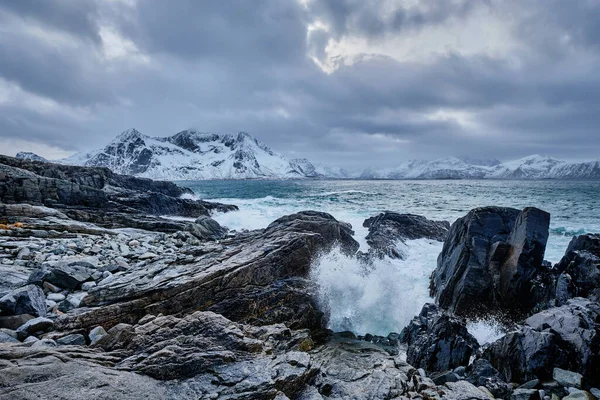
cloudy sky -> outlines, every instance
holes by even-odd
[[[216,132],[247,131],[284,155],[340,166],[391,166],[407,159],[464,156],[510,160],[536,152],[570,160],[600,158],[600,0],[172,0],[7,0],[0,2],[0,153],[11,154],[27,149],[51,158],[100,147],[126,128],[135,127],[147,135],[166,136],[187,128]]]

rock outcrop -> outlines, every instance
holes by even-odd
[[[465,321],[454,317],[445,313],[433,304],[426,304],[421,311],[402,332],[400,337],[402,342],[408,346],[407,355],[407,361],[412,365],[430,372],[438,372],[450,370],[460,366],[468,366],[471,357],[479,348],[478,342],[467,330]]]
[[[173,215],[196,218],[217,211],[223,212],[237,210],[235,206],[181,198],[183,194],[192,195],[191,191],[169,182],[155,181],[114,174],[108,168],[67,166],[0,156],[0,200],[2,204],[0,210],[0,223],[5,224],[19,222],[32,217],[28,212],[31,208],[15,207],[7,207],[14,204],[26,204],[56,208],[73,220],[93,223],[107,228],[134,227],[142,229],[172,232],[183,229],[183,223],[157,217],[163,215]]]
[[[540,312],[526,319],[525,325],[494,342],[485,350],[484,355],[507,381],[522,383],[533,379],[550,380],[555,366],[566,370],[578,372],[589,379],[588,384],[600,384],[600,305],[587,299],[577,298],[568,301],[565,305]]]
[[[588,298],[596,302],[600,302],[600,234],[587,234],[573,238],[568,247],[565,255],[555,267],[556,271],[559,275],[556,287],[556,298],[559,305],[564,304],[569,298],[576,297],[583,297]]]
[[[437,241],[444,241],[448,232],[450,226],[447,221],[432,221],[422,216],[410,214],[403,214],[387,211],[374,217],[369,218],[364,221],[363,226],[368,228],[369,232],[366,238],[367,242],[370,247],[370,253],[380,258],[385,256],[403,259],[405,258],[404,252],[397,247],[397,243],[412,240],[424,238]]]
[[[475,316],[479,314],[504,313],[509,317],[515,319],[532,311],[542,302],[553,296],[553,277],[548,264],[542,261],[547,240],[550,214],[535,208],[527,208],[520,212],[511,208],[486,207],[473,210],[453,224],[438,260],[438,265],[431,278],[430,293],[441,307],[460,315]]]

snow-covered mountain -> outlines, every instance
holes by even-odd
[[[305,159],[288,160],[248,134],[243,132],[236,134],[224,134],[204,133],[193,130],[186,130],[169,137],[151,137],[144,135],[135,129],[129,129],[118,136],[103,149],[87,154],[78,154],[59,161],[66,164],[107,167],[118,173],[165,180],[243,179],[260,178],[284,179],[314,177],[318,176],[313,165]]]
[[[343,179],[600,179],[600,161],[571,163],[542,155],[534,155],[503,163],[494,159],[484,159],[447,157],[431,161],[413,160],[403,162],[396,167],[383,169],[369,168],[357,172],[313,163],[304,158],[288,160],[245,132],[234,134],[203,133],[193,130],[186,130],[169,137],[149,137],[134,129],[129,129],[118,136],[103,149],[85,154],[81,153],[55,162],[76,165],[107,167],[118,173],[165,180],[244,179],[287,179],[310,178]],[[31,152],[19,152],[17,158],[41,161],[47,160]]]
[[[34,161],[47,162],[48,160],[47,159],[36,154],[32,152],[18,152],[15,157],[19,159],[29,160]]]
[[[600,161],[596,161],[580,163],[569,163],[550,157],[542,155],[533,155],[516,160],[502,163],[496,160],[480,160],[462,159],[451,157],[431,161],[413,160],[401,164],[395,168],[378,169],[368,168],[355,178],[364,179],[600,179]]]

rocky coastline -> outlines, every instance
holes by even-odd
[[[562,260],[555,265],[543,260],[551,215],[539,209],[477,208],[452,224],[389,211],[367,219],[369,253],[361,253],[350,225],[322,212],[305,211],[279,218],[262,230],[236,232],[219,225],[210,215],[237,210],[235,206],[192,199],[192,192],[171,183],[118,175],[105,168],[74,167],[0,156],[0,399],[302,399],[514,399],[519,400],[600,399],[600,234],[586,234],[573,238]],[[376,258],[404,256],[394,243],[421,238],[445,242],[429,284],[432,299],[402,332],[392,332],[385,337],[327,330],[328,311],[319,309],[309,271],[318,257],[337,247],[368,264]],[[506,324],[506,335],[482,347],[466,328],[466,322],[491,315]]]

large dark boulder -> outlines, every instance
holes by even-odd
[[[27,286],[20,288],[14,290],[0,299],[0,315],[16,315],[27,314],[35,316],[46,316],[46,299],[42,289],[34,285],[27,285]]]
[[[486,207],[472,210],[464,217],[459,219],[451,226],[448,237],[438,258],[438,266],[431,276],[430,293],[441,307],[460,315],[473,316],[492,313],[504,313],[516,319],[521,315],[528,313],[551,296],[553,277],[548,264],[542,260],[547,240],[550,214],[535,208],[526,208],[522,212],[512,208]]]
[[[397,248],[396,243],[400,241],[412,240],[424,238],[437,241],[444,241],[450,226],[447,221],[432,221],[422,216],[410,214],[402,214],[390,211],[386,211],[374,217],[369,218],[364,221],[363,226],[368,228],[369,232],[366,238],[368,244],[371,248],[371,252],[379,257],[388,256],[392,258],[404,258],[402,251]]]
[[[484,355],[507,381],[522,383],[534,379],[551,380],[554,366],[567,370],[578,372],[588,379],[590,384],[598,384],[600,379],[600,305],[583,298],[570,299],[564,306],[544,310],[526,319],[525,325],[494,342],[485,350]]]
[[[600,234],[587,234],[579,236],[573,238],[568,247],[565,255],[555,267],[556,271],[560,274],[558,280],[556,287],[556,300],[558,305],[564,304],[569,298],[576,297],[583,297],[588,298],[596,302],[600,302]]]
[[[479,347],[477,340],[468,332],[465,321],[447,314],[433,304],[425,304],[419,315],[414,318],[401,334],[401,341],[408,346],[407,355],[407,363],[430,372],[438,372],[468,365],[470,358]]]

